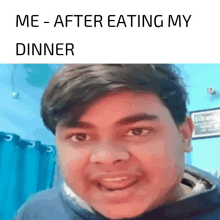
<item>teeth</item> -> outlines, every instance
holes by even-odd
[[[101,185],[101,190],[107,192],[105,191],[109,191],[106,187],[102,186]]]
[[[116,191],[116,189],[111,189],[106,187],[102,185],[101,186],[101,190],[105,192],[110,191]]]
[[[120,181],[126,179],[128,179],[128,177],[119,177],[115,178],[106,178],[101,180],[109,182],[116,181]]]

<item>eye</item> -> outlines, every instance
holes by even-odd
[[[139,128],[135,128],[133,129],[132,129],[128,132],[126,136],[144,136],[150,133],[152,131],[149,129]]]
[[[87,134],[83,133],[78,133],[76,134],[71,137],[72,141],[76,142],[80,142],[87,141],[91,139]]]

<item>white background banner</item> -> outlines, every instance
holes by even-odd
[[[133,1],[116,0],[106,1],[98,1],[94,0],[86,1],[81,0],[75,1],[71,0],[53,1],[44,0],[32,1],[27,1],[23,0],[15,1],[6,0],[1,2],[0,11],[0,63],[118,63],[148,63],[152,62],[157,63],[220,63],[220,4],[218,0],[207,1],[201,0],[189,0],[179,1],[175,0]]]

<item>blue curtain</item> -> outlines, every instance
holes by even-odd
[[[38,141],[33,141],[23,140],[18,136],[14,134],[0,132],[0,220],[10,220],[15,213],[25,201],[35,193],[52,187],[56,162],[56,150],[54,146],[48,145],[43,145]]]

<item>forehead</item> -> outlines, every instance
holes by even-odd
[[[93,105],[80,117],[79,122],[89,122],[95,125],[100,125],[102,124],[106,126],[121,120],[122,119],[134,115],[146,113],[145,114],[153,115],[157,116],[159,120],[166,118],[166,120],[172,118],[167,108],[163,104],[159,98],[153,93],[133,92],[122,92],[118,94],[111,94],[107,96],[101,98],[93,103]]]

